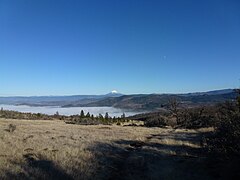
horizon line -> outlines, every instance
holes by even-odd
[[[121,93],[119,92],[115,94],[128,95],[137,95],[144,94],[148,95],[153,94],[183,94],[198,93],[202,93],[214,91],[229,90],[234,90],[239,88],[223,88],[219,89],[215,89],[199,91],[195,91],[181,92],[161,92],[145,93]],[[109,93],[103,94],[70,94],[66,95],[68,94],[60,95],[1,95],[0,93],[0,97],[6,97],[4,98],[13,97],[57,97],[74,96],[102,96],[107,95],[112,93],[110,91]]]

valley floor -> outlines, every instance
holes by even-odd
[[[17,120],[12,120],[0,119],[0,179],[214,179],[208,174],[208,169],[205,163],[205,154],[201,145],[201,136],[213,129],[183,130],[168,128],[156,128],[134,127],[128,126],[124,127],[115,125],[109,126],[103,125],[89,126],[65,124],[63,121]],[[9,133],[9,124],[16,125],[16,130]]]

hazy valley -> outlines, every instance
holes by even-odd
[[[176,98],[180,101],[182,105],[187,107],[191,106],[212,105],[223,102],[227,100],[231,101],[236,98],[236,92],[232,89],[226,89],[222,90],[218,90],[214,91],[193,93],[179,94],[143,94],[129,95],[125,95],[118,93],[111,93],[104,95],[86,95],[64,96],[56,96],[22,97],[0,97],[0,104],[16,105],[39,106],[57,106],[66,108],[67,107],[112,107],[117,108],[124,109],[128,111],[133,110],[137,111],[146,110],[151,111],[166,107],[170,98]]]

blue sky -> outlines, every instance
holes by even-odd
[[[135,0],[26,0],[0,0],[0,95],[6,96],[13,95],[58,95],[81,94],[105,94],[114,89],[126,94],[141,93],[189,92],[228,88],[235,88],[239,86],[240,70],[240,4],[239,0]]]

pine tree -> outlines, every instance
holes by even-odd
[[[109,120],[109,116],[108,112],[106,112],[105,117],[104,117],[107,122]]]
[[[123,113],[121,117],[124,121],[125,119],[125,113]]]
[[[90,114],[89,111],[86,115],[87,118],[90,118]]]
[[[83,118],[85,117],[84,111],[82,110],[81,109],[80,117]]]
[[[103,121],[104,119],[102,115],[103,114],[99,114],[99,117],[100,121]]]

